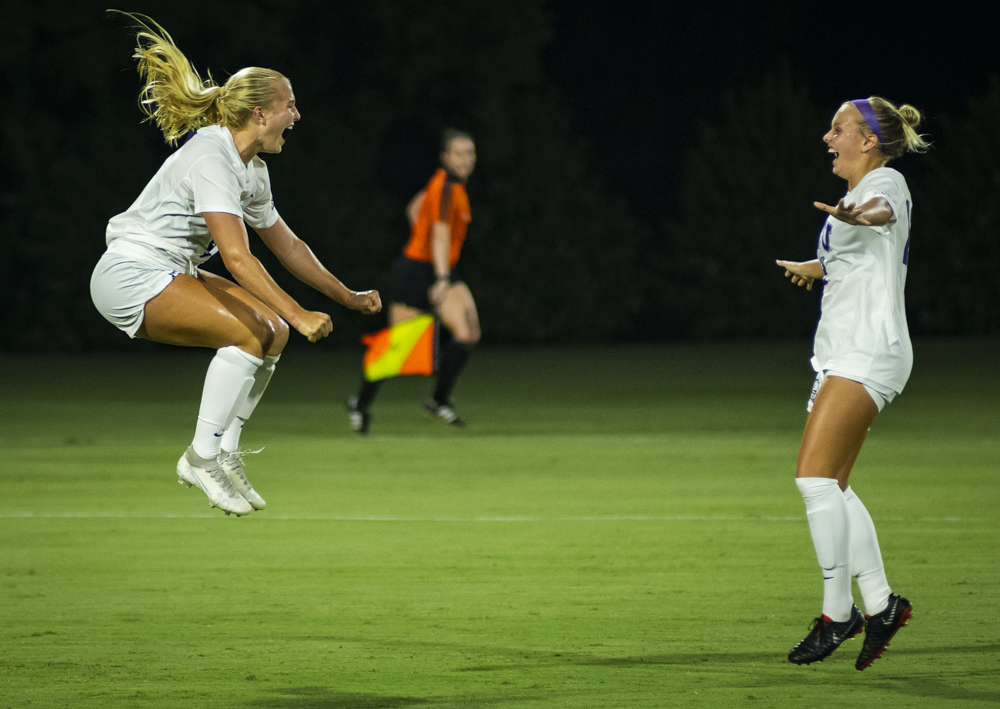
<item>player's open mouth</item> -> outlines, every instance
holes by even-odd
[[[831,148],[828,152],[833,155],[833,162],[836,162],[839,157],[839,152],[836,150]]]

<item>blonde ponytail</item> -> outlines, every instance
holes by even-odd
[[[875,114],[885,140],[880,146],[881,151],[887,162],[897,158],[908,152],[926,152],[931,145],[926,136],[917,133],[916,129],[923,119],[919,111],[911,105],[905,104],[898,108],[884,98],[872,96],[868,100]]]
[[[269,108],[279,96],[278,89],[279,83],[289,81],[279,72],[269,69],[254,67],[245,68],[234,74],[221,86],[217,85],[209,72],[207,80],[202,80],[198,72],[175,44],[169,33],[149,17],[114,10],[135,20],[143,29],[137,33],[137,47],[134,58],[138,59],[138,71],[145,84],[139,96],[140,108],[161,130],[167,143],[174,145],[189,132],[210,125],[221,125],[234,130],[242,128],[249,119],[255,107]]]
[[[905,148],[907,152],[924,152],[929,148],[930,144],[923,135],[918,134],[916,129],[922,121],[922,116],[916,108],[908,104],[904,104],[899,108],[898,112],[902,121],[902,126],[905,136]]]

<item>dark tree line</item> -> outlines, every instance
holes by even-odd
[[[915,185],[914,198],[920,210],[913,218],[921,220],[919,235],[911,248],[909,306],[910,316],[921,331],[944,335],[995,335],[1000,332],[1000,279],[997,274],[1000,266],[1000,136],[996,129],[1000,108],[1000,80],[993,75],[986,95],[969,99],[963,116],[942,116],[939,145],[928,155],[929,169]],[[914,259],[922,265],[915,269]]]
[[[821,111],[809,100],[808,91],[783,68],[756,84],[723,94],[724,116],[719,124],[705,126],[689,153],[676,212],[666,221],[658,259],[660,312],[682,334],[706,337],[747,337],[808,335],[815,325],[819,296],[790,286],[774,263],[776,257],[802,261],[814,257],[818,232],[826,216],[812,207],[813,200],[833,204],[846,192],[845,183],[831,174],[830,157],[820,142],[836,106]],[[907,287],[907,312],[911,333],[920,336],[983,336],[1000,334],[1000,282],[995,275],[1000,262],[1000,137],[994,127],[1000,108],[1000,81],[993,79],[988,95],[970,100],[964,115],[931,116],[920,130],[930,130],[933,144],[927,155],[908,155],[891,164],[906,176],[915,201]]]
[[[125,8],[147,13],[165,26],[203,75],[210,69],[218,82],[245,65],[273,66],[291,78],[303,116],[281,155],[267,157],[280,213],[339,277],[352,287],[388,289],[388,267],[408,236],[403,207],[434,170],[440,129],[453,125],[474,133],[481,162],[469,185],[474,219],[460,268],[476,294],[489,343],[548,342],[675,337],[801,336],[813,329],[817,299],[788,286],[773,263],[775,258],[809,258],[822,217],[809,206],[813,200],[835,201],[842,190],[818,141],[829,119],[785,69],[723,94],[723,119],[701,128],[684,165],[679,195],[662,194],[663,223],[642,225],[588,168],[587,149],[558,90],[545,79],[540,58],[552,25],[542,0],[439,0],[432,2],[282,0],[254,3],[220,0],[193,8],[152,0]],[[153,125],[140,123],[130,25],[93,2],[5,0],[0,72],[6,108],[0,115],[0,283],[5,291],[0,318],[7,334],[0,351],[93,350],[123,347],[127,339],[95,313],[89,297],[89,273],[103,250],[107,218],[127,208],[170,151]],[[999,329],[996,279],[999,139],[991,128],[1000,100],[996,82],[988,95],[971,101],[965,114],[940,117],[933,155],[902,161],[917,202],[910,274],[911,327],[924,334],[995,334]],[[329,309],[336,320],[332,344],[350,342],[384,322],[335,308],[282,270],[253,236],[250,245],[280,283],[307,307]]]

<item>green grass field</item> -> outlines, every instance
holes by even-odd
[[[239,520],[210,509],[203,494],[177,485],[173,467],[190,440],[208,352],[180,352],[132,357],[0,359],[0,707],[268,707],[326,709],[414,707],[974,707],[1000,704],[1000,382],[995,369],[997,343],[917,342],[916,365],[907,391],[876,420],[852,480],[876,521],[891,584],[915,604],[915,617],[881,660],[861,674],[853,668],[861,639],[850,641],[823,664],[797,668],[785,658],[820,610],[822,583],[793,475],[809,387],[808,343],[479,351],[458,387],[458,406],[470,427],[456,433],[420,416],[428,380],[395,380],[382,390],[370,439],[357,439],[347,430],[342,401],[357,385],[359,353],[297,349],[286,354],[242,442],[267,449],[250,460],[249,477],[268,501],[267,510]]]

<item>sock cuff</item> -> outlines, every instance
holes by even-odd
[[[263,365],[265,360],[256,357],[246,352],[235,346],[229,346],[218,349],[216,354],[221,360],[233,365],[251,374]]]
[[[277,363],[281,356],[280,354],[276,355],[268,355],[263,358],[263,366],[272,366]]]
[[[834,478],[803,477],[805,478],[796,478],[796,484],[803,497],[816,497],[825,495],[831,493],[835,489],[840,492],[838,481]]]
[[[197,416],[197,422],[203,425],[213,433],[220,434],[224,431],[224,424],[208,419],[201,415]]]

